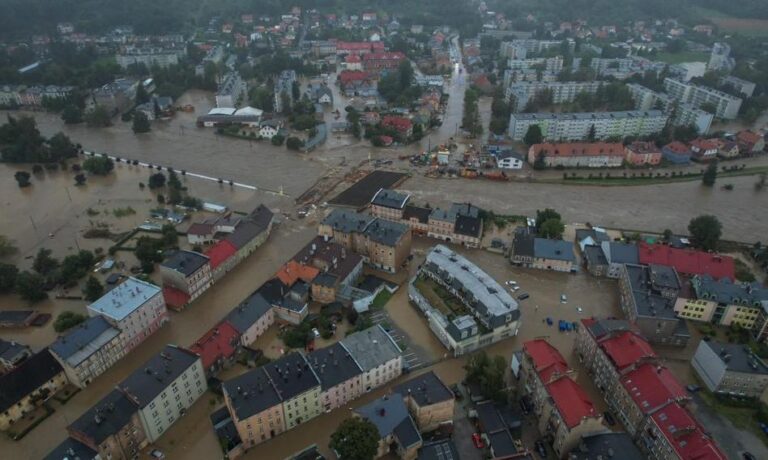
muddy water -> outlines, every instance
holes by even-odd
[[[704,187],[698,181],[659,185],[619,187],[576,186],[512,182],[502,183],[488,181],[451,179],[433,179],[415,175],[400,188],[415,195],[418,200],[429,202],[433,206],[453,201],[462,202],[471,197],[473,204],[500,213],[534,215],[536,210],[550,207],[560,211],[566,222],[591,223],[610,227],[647,230],[661,232],[667,227],[675,232],[686,233],[689,220],[701,214],[713,214],[722,221],[724,238],[748,242],[765,241],[768,227],[768,192],[758,192],[754,190],[755,177],[736,177],[727,179],[735,187],[733,191]]]

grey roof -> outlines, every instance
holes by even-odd
[[[394,387],[392,392],[399,393],[404,397],[408,396],[414,399],[419,406],[424,406],[443,402],[454,399],[453,393],[432,370],[427,373],[414,378]]]
[[[8,362],[14,363],[18,360],[20,356],[27,354],[32,355],[29,347],[23,344],[13,341],[7,341],[1,338],[0,339],[0,360]]]
[[[633,441],[631,436],[623,432],[606,432],[587,436],[582,438],[579,446],[573,449],[569,454],[571,460],[599,460],[619,457],[623,460],[641,460],[645,458]]]
[[[166,345],[162,351],[154,356],[131,374],[119,384],[118,388],[131,396],[142,410],[151,402],[177,378],[188,369],[200,360],[199,356],[185,349],[172,345]]]
[[[82,443],[71,438],[67,438],[46,455],[42,460],[95,460],[96,458],[100,458],[98,453]]]
[[[602,112],[586,112],[564,113],[541,112],[537,113],[516,113],[512,116],[517,120],[543,120],[541,121],[566,119],[571,120],[589,120],[612,119],[637,118],[652,117],[660,117],[664,116],[663,112],[656,110],[649,110],[645,111],[624,111]]]
[[[244,333],[273,307],[266,301],[262,295],[256,292],[249,296],[244,301],[229,312],[225,318],[240,334]]]
[[[518,228],[515,232],[513,241],[514,255],[532,257],[534,256],[534,244],[535,236],[526,229],[524,228]]]
[[[193,251],[179,250],[170,255],[162,264],[163,266],[181,273],[188,276],[194,273],[204,265],[209,262],[209,258],[202,254]]]
[[[473,317],[469,315],[461,315],[463,316],[458,316],[449,322],[446,328],[447,332],[458,342],[465,340],[478,334],[479,330],[477,323]],[[465,337],[462,335],[466,333]]]
[[[610,241],[602,243],[602,246],[605,256],[609,263],[626,264],[639,264],[639,248],[634,244],[632,244]]]
[[[133,415],[137,413],[138,407],[131,399],[122,392],[116,389],[92,406],[67,428],[76,432],[81,433],[99,445],[108,438],[118,433],[131,422]]]
[[[419,451],[417,460],[459,460],[460,458],[457,450],[452,440],[450,439],[442,439],[435,441],[425,443]]]
[[[235,248],[240,249],[248,244],[265,230],[265,228],[258,224],[248,221],[244,221],[239,224],[231,234],[226,237],[226,240],[230,242]]]
[[[377,325],[370,328],[352,334],[339,341],[342,345],[351,355],[359,365],[366,372],[385,363],[398,358],[402,352],[390,335],[385,331],[381,325]]]
[[[330,288],[331,287],[335,286],[338,281],[338,277],[329,273],[325,272],[320,274],[312,280],[312,284]]]
[[[0,412],[4,412],[25,397],[40,388],[43,384],[47,382],[63,371],[62,367],[58,361],[53,357],[47,348],[46,348],[27,359],[19,366],[7,374],[0,376]]]
[[[671,319],[676,318],[676,314],[673,309],[675,300],[662,296],[659,290],[652,281],[652,272],[651,267],[631,264],[625,264],[631,291],[638,316],[655,317]],[[667,271],[662,270],[664,279],[670,275]],[[674,269],[669,267],[662,267],[670,270],[674,273]],[[663,284],[670,284],[673,282],[668,280]]]
[[[320,382],[318,378],[302,353],[291,353],[265,365],[264,368],[269,376],[282,400],[286,401],[296,397],[316,387],[320,387]]]
[[[368,225],[364,232],[367,237],[374,241],[387,246],[394,246],[403,238],[406,233],[410,232],[409,227],[404,224],[389,221],[382,219],[376,219]]]
[[[601,319],[596,321],[590,326],[588,328],[592,336],[598,339],[610,333],[615,332],[627,331],[632,330],[631,324],[625,320],[605,319]]]
[[[230,399],[236,416],[238,420],[243,420],[277,405],[281,404],[282,401],[277,391],[263,367],[260,367],[255,369],[223,383],[224,390]]]
[[[489,327],[494,328],[518,319],[520,315],[517,301],[497,282],[485,272],[464,257],[452,251],[443,245],[437,245],[428,254],[424,267],[448,283],[465,292],[465,296],[474,316],[481,321],[486,322]]]
[[[734,283],[727,279],[717,281],[709,275],[692,276],[691,285],[698,299],[702,299],[711,300],[722,304],[747,306],[757,308],[762,308],[768,311],[768,289],[757,282],[749,283]]]
[[[355,410],[357,414],[370,421],[377,427],[381,438],[385,438],[390,435],[393,434],[401,445],[407,448],[421,441],[420,434],[413,421],[402,398],[385,396]]]
[[[50,345],[50,350],[63,360],[65,360],[70,366],[75,367],[84,361],[118,336],[121,332],[110,325],[103,316],[90,317],[82,323],[69,331],[65,335],[60,337]]]
[[[260,204],[248,215],[248,219],[257,225],[261,229],[266,229],[274,218],[274,213],[268,208],[262,204]]]
[[[429,218],[432,210],[428,208],[425,208],[409,205],[404,206],[403,219],[408,220],[412,218],[416,218],[419,222],[424,224],[428,223]]]
[[[510,432],[506,430],[501,430],[490,434],[488,434],[489,442],[490,446],[493,450],[495,457],[500,458],[518,453],[518,451]]]
[[[600,246],[593,245],[589,245],[584,247],[584,255],[586,259],[589,266],[603,265],[607,266],[608,262],[602,249]]]
[[[342,209],[334,209],[323,221],[322,223],[330,226],[335,230],[344,233],[363,233],[368,226],[376,219],[372,216]]]
[[[371,202],[374,205],[395,209],[403,209],[410,198],[410,194],[405,194],[392,190],[381,188],[374,196]]]
[[[363,373],[362,369],[352,356],[339,342],[333,345],[315,350],[307,355],[307,360],[314,370],[321,383],[322,389],[327,390],[354,377]]]
[[[768,375],[768,366],[758,357],[754,354],[748,346],[740,344],[736,344],[724,343],[711,340],[707,341],[702,340],[701,343],[710,348],[720,359],[728,370],[741,373],[745,373],[761,375]]]
[[[577,229],[575,233],[576,233],[576,241],[580,242],[589,237],[597,244],[599,244],[605,241],[610,241],[610,238],[605,231],[599,231],[593,228],[587,228],[585,229]]]
[[[573,243],[561,240],[555,240],[543,238],[534,238],[534,256],[537,258],[542,258],[552,260],[557,260],[575,262],[575,256],[573,250]]]
[[[461,215],[457,215],[454,227],[454,233],[472,237],[480,237],[482,232],[482,221],[479,217],[475,217],[459,214]]]

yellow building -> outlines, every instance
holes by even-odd
[[[682,318],[699,321],[711,322],[725,326],[738,325],[746,329],[759,330],[763,328],[763,304],[768,301],[768,288],[756,283],[748,284],[733,283],[729,280],[722,280],[718,281],[707,275],[698,275],[692,277],[689,283],[677,298],[674,307],[675,312]]]

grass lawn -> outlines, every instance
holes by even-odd
[[[757,417],[758,409],[755,405],[747,407],[741,407],[728,404],[719,400],[711,393],[704,389],[699,392],[703,401],[717,412],[725,416],[738,428],[742,430],[747,430],[755,434],[764,444],[768,445],[768,436],[760,429],[759,422]]]
[[[433,307],[437,309],[447,317],[451,318],[455,316],[459,316],[468,314],[467,310],[461,302],[455,298],[442,287],[432,280],[428,278],[418,278],[414,284],[419,291],[430,303]]]
[[[688,62],[708,62],[710,55],[707,53],[703,52],[685,51],[687,52],[673,53],[661,52],[656,55],[655,59],[670,64],[676,64]]]
[[[371,309],[376,310],[383,308],[390,299],[392,295],[388,290],[384,289],[375,297],[371,304]]]

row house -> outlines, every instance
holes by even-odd
[[[740,154],[747,155],[753,155],[764,151],[766,144],[764,136],[749,130],[743,130],[736,134],[736,141]]]
[[[367,420],[376,427],[378,433],[377,450],[373,458],[378,459],[386,456],[393,452],[397,458],[405,460],[416,460],[419,448],[424,444],[419,431],[403,399],[398,397],[384,396],[354,410],[354,416]]]
[[[666,406],[648,418],[642,429],[638,444],[649,460],[724,460],[728,458],[719,448],[705,429],[692,416],[687,410],[677,403],[673,403]]]
[[[63,86],[49,85],[41,86],[9,85],[0,85],[0,107],[27,106],[41,107],[46,101],[65,99],[70,97],[75,88],[71,86]]]
[[[719,149],[719,143],[713,139],[705,139],[699,138],[689,142],[689,147],[692,153],[692,159],[702,162],[712,161],[717,157]]]
[[[626,163],[637,166],[650,165],[654,166],[660,164],[662,157],[661,150],[652,142],[635,141],[625,147]]]
[[[531,268],[564,272],[569,272],[573,271],[576,260],[574,252],[574,245],[570,242],[537,237],[528,228],[518,228],[515,232],[510,253],[510,259],[513,264],[520,266]]]
[[[766,328],[765,319],[765,306],[768,302],[768,288],[756,282],[750,283],[744,283],[732,282],[728,277],[717,280],[709,275],[694,275],[689,281],[685,283],[675,303],[674,310],[682,318],[727,326],[737,325],[741,328],[757,332]]]
[[[310,286],[312,300],[324,304],[328,304],[337,300],[348,290],[353,287],[362,274],[363,266],[363,258],[356,253],[348,250],[344,247],[326,238],[317,236],[293,257],[292,262],[313,267],[319,271],[318,275],[313,278]]]
[[[564,143],[552,144],[533,144],[529,149],[528,156],[528,162],[532,165],[541,160],[548,167],[618,167],[622,166],[626,155],[624,146],[620,143]]]
[[[768,387],[768,365],[747,346],[740,344],[725,343],[712,340],[701,340],[694,356],[691,361],[691,365],[699,378],[710,392],[739,397],[760,399]]]
[[[190,351],[200,356],[203,368],[206,375],[213,375],[222,369],[231,365],[234,360],[239,349],[240,341],[239,331],[232,326],[229,322],[223,321],[208,331],[189,348]]]
[[[102,316],[112,327],[120,331],[122,344],[125,355],[153,334],[169,320],[165,299],[160,288],[150,283],[131,277],[86,307],[90,317]]]
[[[363,64],[363,68],[366,72],[379,73],[383,71],[394,71],[406,60],[406,56],[401,52],[375,52],[371,53],[367,53],[362,56]]]
[[[228,313],[225,318],[225,322],[232,326],[238,333],[241,347],[245,347],[249,346],[257,340],[274,323],[275,317],[274,311],[271,304],[259,293],[253,293]]]
[[[638,246],[640,264],[654,264],[672,267],[683,276],[704,275],[709,275],[714,278],[719,279],[726,278],[735,279],[735,261],[731,256],[691,249],[679,249],[668,245],[658,244],[648,244],[641,241]]]
[[[442,425],[452,423],[455,406],[455,398],[452,391],[434,372],[430,371],[394,387],[392,393],[402,396],[416,424],[421,432],[429,432],[438,428]]]
[[[177,310],[181,310],[210,288],[213,284],[213,279],[210,262],[210,258],[198,252],[186,250],[177,250],[160,265],[160,270],[164,293],[167,298],[168,306]]]
[[[357,362],[340,342],[333,345],[315,350],[308,354],[307,359],[320,381],[321,387],[320,401],[323,410],[327,412],[348,405],[351,401],[360,397],[366,392],[363,383],[363,370]]]
[[[68,381],[65,372],[60,364],[46,348],[28,358],[16,368],[10,372],[0,376],[0,430],[7,431],[13,424],[35,410],[51,397],[67,385]]]

